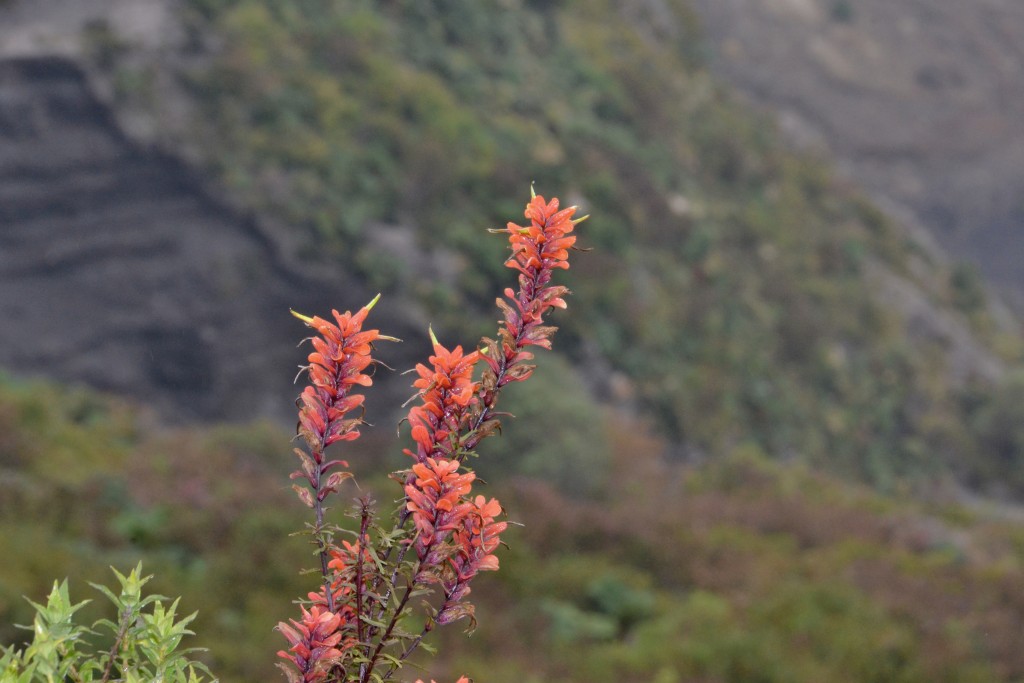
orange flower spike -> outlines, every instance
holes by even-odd
[[[416,452],[405,451],[420,463],[430,457],[447,458],[454,456],[458,443],[451,438],[458,435],[469,416],[468,409],[475,397],[477,385],[472,378],[474,367],[481,356],[477,350],[466,355],[460,345],[449,351],[435,339],[431,330],[431,335],[434,342],[434,353],[429,359],[432,369],[420,363],[416,368],[419,377],[412,385],[420,391],[421,404],[409,409],[408,420],[412,426],[411,435],[417,446]]]
[[[553,199],[547,204],[542,196],[535,196],[527,206],[525,216],[532,221],[528,229],[509,222],[507,229],[513,254],[505,265],[520,271],[520,290],[517,294],[506,289],[506,294],[515,304],[524,317],[539,324],[545,310],[551,306],[566,307],[561,295],[567,290],[547,287],[554,268],[568,269],[568,251],[575,243],[576,237],[570,234],[578,221],[571,219],[577,208],[571,207],[558,212],[558,199]]]
[[[549,202],[539,195],[533,195],[523,214],[530,221],[527,227],[510,222],[505,229],[493,231],[507,234],[512,253],[504,265],[518,271],[518,289],[505,288],[505,298],[497,298],[497,304],[503,314],[504,320],[496,339],[483,339],[483,357],[487,367],[478,389],[479,400],[471,421],[471,428],[462,444],[464,452],[473,451],[482,439],[495,432],[497,424],[494,411],[501,389],[509,383],[527,379],[534,369],[526,363],[534,357],[527,347],[534,346],[550,349],[552,337],[557,328],[544,325],[544,316],[550,308],[566,308],[565,296],[570,292],[566,287],[550,284],[555,268],[567,269],[569,250],[575,246],[576,236],[571,234],[577,224],[587,217],[575,219],[576,206],[559,210],[559,200],[553,199]]]
[[[468,517],[474,522],[469,528],[470,533],[460,538],[465,543],[464,550],[478,552],[485,556],[480,561],[479,571],[491,569],[497,570],[497,558],[491,554],[500,544],[499,536],[507,527],[507,522],[496,522],[495,518],[503,512],[499,502],[495,499],[486,502],[484,496],[477,496],[473,503],[475,507],[474,513]],[[493,563],[493,567],[483,567],[484,563]]]
[[[507,522],[496,522],[494,518],[502,513],[502,508],[496,499],[487,500],[482,496],[478,496],[468,504],[459,524],[452,534],[452,540],[459,550],[448,559],[454,571],[442,582],[445,600],[436,617],[437,624],[445,625],[472,614],[472,606],[459,604],[471,591],[470,583],[479,571],[496,571],[499,567],[499,560],[493,553],[500,543],[500,535],[507,527]]]
[[[466,516],[463,526],[455,532],[455,541],[461,545],[460,553],[453,561],[460,577],[468,582],[478,571],[497,570],[499,561],[492,553],[500,543],[499,535],[507,528],[507,522],[495,522],[495,517],[501,514],[502,508],[496,499],[486,502],[484,496],[477,496],[473,503],[473,510]]]
[[[307,451],[294,449],[302,465],[290,476],[294,479],[305,479],[309,487],[296,484],[292,487],[302,503],[314,511],[323,585],[320,592],[330,612],[336,611],[337,584],[329,566],[329,533],[324,533],[324,499],[337,492],[343,483],[353,475],[336,469],[349,467],[344,460],[326,460],[325,450],[334,443],[358,439],[362,418],[348,415],[363,405],[364,397],[353,392],[353,387],[372,385],[372,379],[365,371],[374,362],[371,355],[373,341],[380,339],[395,340],[381,335],[378,330],[362,330],[362,324],[380,297],[379,293],[372,301],[355,313],[332,311],[335,323],[319,317],[308,317],[292,311],[293,315],[315,330],[319,335],[312,338],[313,352],[309,354],[307,368],[309,383],[300,394],[297,431],[306,443]]]
[[[418,533],[414,545],[424,570],[434,566],[441,560],[435,551],[452,530],[456,529],[471,507],[462,501],[470,491],[476,475],[471,472],[459,473],[459,463],[455,460],[435,459],[429,456],[425,462],[413,465],[413,480],[405,486],[407,501],[406,506],[413,519]]]
[[[288,651],[281,650],[277,655],[293,663],[302,676],[303,683],[315,683],[325,680],[331,667],[341,659],[345,650],[351,647],[352,642],[342,643],[342,633],[338,630],[342,623],[341,616],[330,612],[314,604],[309,610],[303,607],[301,621],[291,620],[291,625],[279,623],[277,628],[291,645]]]
[[[295,316],[317,331],[320,336],[312,339],[314,351],[308,355],[310,385],[305,388],[301,396],[302,406],[299,414],[300,432],[310,445],[314,460],[321,463],[323,450],[332,443],[341,440],[351,440],[358,438],[357,421],[344,421],[345,414],[361,406],[364,400],[362,396],[349,394],[353,385],[370,386],[373,380],[363,371],[374,362],[371,356],[372,342],[382,337],[378,330],[362,331],[362,325],[370,311],[379,299],[380,294],[356,313],[332,311],[336,324],[319,317],[309,317],[293,312]]]
[[[564,262],[568,258],[567,249],[575,243],[575,236],[566,236],[573,230],[574,224],[572,217],[576,210],[575,206],[558,212],[558,200],[554,199],[548,204],[544,203],[543,197],[535,196],[527,206],[524,216],[532,221],[530,226],[522,227],[512,223],[507,224],[514,253],[522,252],[527,256],[527,260],[536,259],[540,263],[530,263],[535,267],[555,267],[568,268],[568,263],[544,263],[545,260]]]

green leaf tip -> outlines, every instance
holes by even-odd
[[[381,293],[378,293],[365,307],[367,311],[372,310],[377,303],[381,297]]]
[[[439,342],[433,330],[432,331],[432,326],[428,326],[429,335],[433,345],[438,346]]]
[[[312,318],[301,314],[292,309],[289,309],[290,313],[295,317],[303,322],[308,325],[312,325],[313,321]]]

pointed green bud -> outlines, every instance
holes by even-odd
[[[291,314],[298,319],[302,321],[306,324],[311,326],[313,322],[313,318],[303,315],[299,313],[292,309],[289,309]]]

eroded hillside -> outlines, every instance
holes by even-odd
[[[340,274],[290,263],[281,246],[249,218],[212,199],[195,173],[173,157],[140,146],[125,136],[108,108],[95,98],[80,68],[64,58],[27,58],[0,61],[0,292],[0,363],[13,372],[81,383],[135,397],[174,417],[245,419],[261,415],[283,416],[289,409],[293,368],[303,357],[294,347],[304,330],[288,313],[289,307],[327,312],[338,300],[366,290]]]
[[[381,328],[408,339],[422,338],[429,321],[445,337],[472,341],[489,332],[492,296],[507,282],[499,244],[485,230],[517,217],[531,181],[594,214],[581,239],[590,251],[567,274],[576,296],[559,338],[569,360],[559,365],[580,418],[605,406],[646,418],[676,457],[703,459],[751,442],[771,457],[804,459],[887,487],[904,478],[956,475],[967,482],[1017,485],[1022,444],[994,407],[1020,352],[1020,336],[999,322],[979,282],[947,265],[820,162],[787,150],[771,123],[739,105],[704,69],[691,9],[687,2],[511,4],[496,9],[465,0],[393,3],[281,4],[267,0],[190,0],[165,5],[181,43],[153,44],[102,13],[82,23],[78,62],[8,60],[0,100],[9,120],[1,160],[7,201],[6,308],[18,323],[6,329],[5,362],[11,368],[122,391],[195,416],[245,417],[288,405],[296,328],[285,310],[359,306],[376,290],[386,293]],[[395,355],[400,370],[419,357],[412,344]],[[0,8],[15,18],[27,7],[57,7],[16,2]]]
[[[757,0],[696,0],[712,43],[716,71],[780,114],[784,125],[795,139],[828,149],[852,177],[878,197],[920,221],[957,258],[970,259],[995,282],[1006,287],[1019,308],[1024,302],[1024,83],[1024,6],[1014,0],[967,2],[956,0]]]

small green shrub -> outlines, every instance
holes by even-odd
[[[23,650],[12,647],[0,648],[0,683],[53,683],[58,680],[85,683],[115,681],[138,683],[161,681],[165,683],[202,683],[210,673],[202,663],[188,659],[197,649],[180,647],[183,637],[194,634],[187,628],[196,614],[177,619],[178,599],[168,604],[167,598],[157,595],[143,595],[143,588],[151,577],[143,577],[141,564],[125,576],[113,569],[121,588],[117,593],[102,585],[92,583],[114,606],[114,617],[98,620],[91,628],[77,622],[75,614],[89,601],[71,603],[67,580],[54,584],[45,604],[31,603],[35,611],[33,626],[24,628],[32,631],[34,637]],[[113,644],[102,648],[94,642],[104,637]]]

